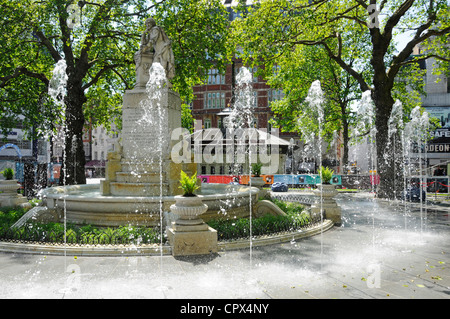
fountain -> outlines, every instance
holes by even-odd
[[[147,28],[142,37],[140,50],[135,54],[136,70],[136,84],[134,89],[126,91],[123,98],[121,142],[115,145],[115,150],[107,154],[106,175],[101,184],[71,185],[48,188],[40,192],[44,205],[27,216],[39,220],[65,222],[110,227],[124,225],[147,226],[170,226],[172,221],[179,217],[169,213],[171,205],[175,204],[177,195],[181,194],[179,179],[181,170],[190,175],[197,171],[197,163],[190,161],[181,162],[171,159],[171,150],[176,142],[170,138],[173,131],[181,127],[181,101],[179,95],[172,90],[170,81],[174,74],[172,53],[164,51],[170,46],[170,42],[162,29],[149,19],[147,23]],[[258,188],[239,185],[203,184],[198,193],[208,210],[200,217],[206,221],[212,218],[223,217],[225,210],[227,218],[249,217],[249,205],[257,204]],[[154,31],[149,38],[149,28],[157,28],[157,37]],[[227,208],[222,207],[225,201]],[[231,196],[234,201],[228,201]]]
[[[304,116],[308,116],[317,119],[317,123],[318,133],[316,138],[315,130],[302,123],[302,119],[299,120],[299,125],[304,133],[305,147],[305,153],[312,158],[315,154],[319,154],[319,162],[322,166],[322,154],[323,140],[322,135],[324,119],[324,94],[321,87],[320,81],[317,80],[312,83],[305,101],[308,106],[311,113]],[[322,179],[322,183],[318,185],[318,189],[313,192],[317,198],[311,208],[311,212],[316,215],[332,220],[335,225],[341,225],[341,211],[334,198],[337,194],[337,192],[334,185],[326,183],[325,184]]]

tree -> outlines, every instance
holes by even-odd
[[[163,25],[173,42],[177,65],[177,76],[173,81],[183,100],[189,100],[190,95],[188,87],[198,80],[198,74],[210,65],[211,57],[219,54],[223,46],[214,47],[227,32],[223,23],[204,24],[213,20],[205,19],[205,13],[214,14],[214,22],[221,17],[219,0],[209,1],[164,0],[158,1],[134,0],[99,0],[72,2],[64,0],[0,0],[2,10],[0,14],[0,84],[2,104],[2,112],[9,120],[3,119],[2,127],[6,130],[13,125],[19,115],[25,115],[27,123],[38,126],[40,134],[57,124],[64,124],[66,128],[65,141],[65,180],[66,184],[85,183],[84,165],[85,161],[82,137],[86,116],[94,117],[98,124],[109,124],[112,117],[119,119],[121,99],[124,90],[133,88],[134,81],[134,53],[138,50],[140,35],[144,27],[144,21],[151,14],[155,15],[157,22]],[[64,101],[64,113],[49,99],[47,94],[52,71],[56,63],[63,58],[67,65],[67,91]],[[193,32],[191,37],[184,36],[189,32]],[[209,36],[214,36],[217,41],[212,41]]]
[[[331,144],[339,131],[342,135],[343,141],[342,145],[343,151],[342,162],[345,167],[348,162],[348,150],[350,137],[349,130],[355,119],[350,106],[351,102],[357,99],[360,95],[356,81],[327,56],[325,52],[312,47],[297,47],[281,56],[265,60],[264,74],[268,80],[268,85],[273,88],[283,89],[284,99],[270,103],[271,108],[274,113],[273,123],[283,131],[288,132],[297,132],[305,141],[305,127],[309,131],[318,133],[317,121],[310,121],[314,116],[305,100],[311,85],[314,81],[319,80],[326,100],[324,110],[324,122],[320,130],[323,139]]]
[[[284,0],[263,1],[248,12],[245,24],[246,41],[242,44],[247,52],[258,52],[263,57],[285,54],[297,46],[311,46],[323,49],[331,59],[356,80],[362,92],[370,91],[375,108],[377,167],[380,178],[378,193],[379,197],[392,197],[394,178],[393,170],[397,164],[392,161],[392,157],[384,157],[386,148],[389,144],[388,129],[389,118],[395,101],[394,96],[396,81],[401,70],[406,66],[432,57],[445,62],[449,61],[447,41],[450,30],[450,19],[449,6],[446,0],[416,1],[412,0],[396,1],[383,0],[377,5],[376,1],[351,0],[341,1],[316,0],[312,1],[304,0],[290,1]],[[343,53],[346,46],[352,43],[344,39],[357,39],[362,35],[367,37],[368,55],[364,54],[360,56],[355,52],[353,57],[356,61],[352,65]],[[409,30],[413,33],[410,41],[397,53],[394,47],[394,36],[397,31],[405,32]],[[413,49],[420,45],[425,46],[426,50],[422,55],[413,57]],[[365,66],[370,66],[372,74],[369,79],[365,78],[364,73]]]

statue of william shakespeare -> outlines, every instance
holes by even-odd
[[[169,81],[175,76],[175,69],[174,56],[171,41],[163,29],[159,26],[157,26],[155,20],[152,18],[148,18],[145,23],[146,27],[141,37],[140,47],[139,51],[135,54],[136,70],[136,75],[137,79],[136,83],[136,87],[140,88],[144,88],[148,80],[149,76],[148,72],[153,62],[159,62],[166,72],[166,76]]]

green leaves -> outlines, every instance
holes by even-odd
[[[4,170],[0,172],[4,177],[7,180],[12,180],[14,176],[14,172],[12,168],[5,168]]]
[[[319,174],[321,178],[323,184],[329,184],[330,180],[331,181],[334,171],[328,167],[325,167],[321,166],[320,169]]]
[[[67,25],[67,6],[78,2],[54,0],[37,1],[31,0],[0,0],[0,95],[1,127],[5,131],[14,126],[20,115],[25,117],[25,129],[35,126],[37,134],[43,134],[62,121],[61,110],[48,99],[47,86],[55,63],[62,58],[66,59],[70,84],[68,90],[76,89],[86,95],[87,101],[82,107],[86,119],[94,118],[97,125],[103,125],[110,129],[112,121],[120,128],[121,97],[125,90],[133,87],[135,79],[134,53],[139,49],[139,43],[145,20],[151,12],[172,41],[176,62],[176,78],[172,80],[175,88],[187,104],[193,99],[192,86],[202,82],[207,70],[214,66],[220,70],[224,70],[229,55],[228,50],[228,14],[220,0],[204,1],[171,0],[161,1],[134,0],[120,1],[107,0],[86,2],[82,8],[79,22],[69,29]],[[191,120],[186,110],[186,121]]]
[[[181,186],[179,186],[184,192],[184,196],[194,196],[194,192],[198,189],[199,189],[198,183],[197,172],[196,172],[190,177],[182,170],[181,169],[180,176],[180,182]]]
[[[172,41],[172,46],[176,62],[175,77],[172,81],[176,91],[180,93],[181,99],[187,103],[193,100],[192,86],[201,84],[204,80],[208,70],[213,67],[223,72],[229,60],[231,48],[229,40],[230,35],[229,28],[228,13],[220,0],[205,1],[201,0],[167,0],[155,8],[154,17],[158,24],[162,26]]]
[[[258,218],[253,218],[250,225],[250,219],[243,218],[226,220],[211,220],[207,222],[211,227],[217,230],[219,240],[233,240],[243,238],[248,238],[250,235],[250,227],[251,225],[251,236],[260,236],[283,232],[291,232],[309,226],[311,222],[309,215],[303,211],[304,207],[296,203],[289,203],[274,200],[274,203],[278,205],[281,209],[287,213],[287,216],[278,216],[268,215]]]

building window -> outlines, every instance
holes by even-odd
[[[271,133],[272,128],[273,126],[272,124],[273,118],[269,118],[271,119],[268,119],[267,124],[267,132],[270,133]]]
[[[281,66],[277,65],[275,65],[272,67],[272,71],[274,75],[278,75],[281,69]]]
[[[270,89],[269,91],[268,89],[268,101],[271,102],[280,100],[284,98],[284,95],[283,90],[279,89],[278,90],[274,89]]]
[[[205,94],[206,98],[204,100],[204,108],[212,109],[225,108],[225,93],[221,92],[210,92]]]
[[[258,128],[258,119],[256,115],[254,118],[253,116],[252,123],[253,124],[251,124],[253,128]]]
[[[201,175],[206,175],[206,166],[201,166]]]
[[[258,76],[256,74],[258,70],[258,69],[259,68],[255,67],[251,69],[250,70],[252,74],[252,78],[254,83],[258,82]]]
[[[84,142],[83,145],[84,151],[86,156],[91,156],[91,148],[89,143],[88,142]]]
[[[216,167],[212,166],[210,168],[210,173],[211,175],[215,175],[215,168]]]
[[[204,122],[204,129],[208,129],[211,128],[211,120],[209,119],[205,119]]]
[[[41,155],[42,156],[47,154],[47,146],[45,142],[41,140],[38,140],[38,155]]]
[[[225,76],[220,74],[218,70],[216,69],[209,69],[208,72],[207,83],[208,85],[221,84],[225,84]]]

